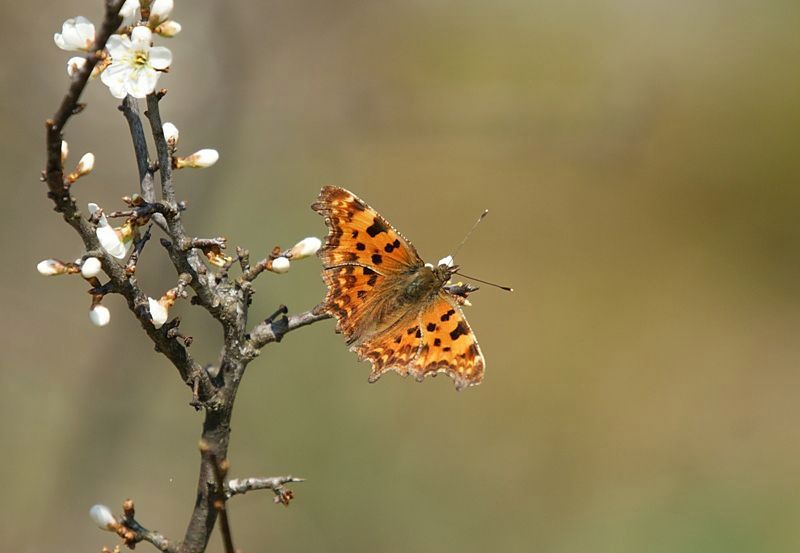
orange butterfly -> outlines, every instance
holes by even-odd
[[[476,290],[475,286],[447,284],[457,268],[446,262],[435,266],[423,262],[412,244],[397,231],[378,213],[349,191],[338,187],[328,186],[323,188],[312,209],[324,216],[329,230],[325,243],[318,253],[323,263],[323,278],[328,288],[322,309],[337,319],[337,332],[342,333],[360,360],[369,359],[373,367],[368,381],[373,382],[387,371],[393,370],[403,375],[412,374],[419,382],[427,376],[444,372],[454,379],[457,389],[479,384],[483,378],[485,362],[477,341],[460,308],[465,302],[467,294]]]

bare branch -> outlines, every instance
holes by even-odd
[[[293,493],[284,487],[285,484],[299,482],[304,482],[305,478],[301,478],[290,476],[266,477],[253,477],[228,480],[225,486],[226,497],[230,498],[236,495],[258,490],[272,490],[275,494],[277,503],[281,503],[287,505],[293,497]]]
[[[125,545],[132,550],[138,542],[145,541],[150,543],[162,552],[169,553],[179,553],[179,545],[169,540],[157,531],[148,530],[135,520],[134,502],[128,498],[123,504],[123,516],[115,532],[123,539]]]

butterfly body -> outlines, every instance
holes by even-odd
[[[468,293],[478,289],[467,285],[448,285],[449,280],[456,268],[445,264],[435,266],[424,263],[411,243],[374,210],[353,194],[342,188],[329,186],[323,188],[313,209],[325,217],[329,232],[324,245],[318,253],[323,262],[323,277],[328,289],[322,308],[337,319],[337,329],[361,359],[368,359],[372,362],[371,382],[390,369],[404,375],[413,374],[418,380],[444,371],[454,379],[458,389],[480,383],[483,377],[484,359],[476,340],[460,309]]]

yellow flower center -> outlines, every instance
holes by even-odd
[[[133,64],[136,66],[146,66],[148,59],[147,53],[143,51],[138,51],[134,53]]]

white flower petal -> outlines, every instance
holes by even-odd
[[[440,266],[444,265],[448,267],[452,267],[453,265],[453,256],[449,255],[445,257],[441,259],[440,259],[437,265]]]
[[[172,53],[168,48],[159,46],[157,47],[152,47],[149,52],[149,63],[154,69],[161,70],[167,69],[172,62]]]
[[[168,318],[168,310],[159,301],[152,298],[148,298],[150,312],[153,325],[157,329],[162,327],[166,322]]]
[[[101,305],[97,305],[90,309],[89,316],[90,321],[95,325],[99,327],[106,326],[110,321],[110,311],[105,307]],[[97,519],[94,520],[97,522]]]
[[[75,20],[76,22],[75,29],[86,50],[90,49],[95,40],[95,27],[88,19],[82,16],[77,16]]]
[[[152,40],[152,31],[146,26],[140,26],[134,27],[131,33],[131,41],[134,49],[149,48]]]
[[[124,27],[131,26],[139,22],[141,18],[140,5],[139,0],[126,0],[119,13],[122,18],[122,26]]]
[[[147,66],[135,69],[129,73],[125,83],[125,88],[128,94],[136,98],[144,98],[149,94],[153,92],[157,83],[159,77],[159,73]]]
[[[131,71],[130,67],[122,63],[113,63],[101,73],[101,81],[109,88],[112,95],[117,98],[124,98],[127,94],[125,83]]]
[[[156,0],[151,4],[151,8],[149,22],[151,24],[158,24],[168,19],[174,7],[174,3],[173,0]]]
[[[130,51],[132,47],[131,40],[125,35],[115,35],[110,36],[107,42],[106,47],[113,61],[123,60]]]
[[[96,235],[101,246],[105,250],[111,255],[118,259],[124,258],[127,252],[127,249],[119,237],[114,228],[107,224],[104,226],[98,226],[96,230]]]
[[[62,26],[62,33],[54,33],[54,41],[58,47],[64,50],[77,50],[88,51],[93,45],[95,38],[95,29],[93,24],[86,18],[82,16],[78,16],[75,18],[71,18],[65,21]]]

